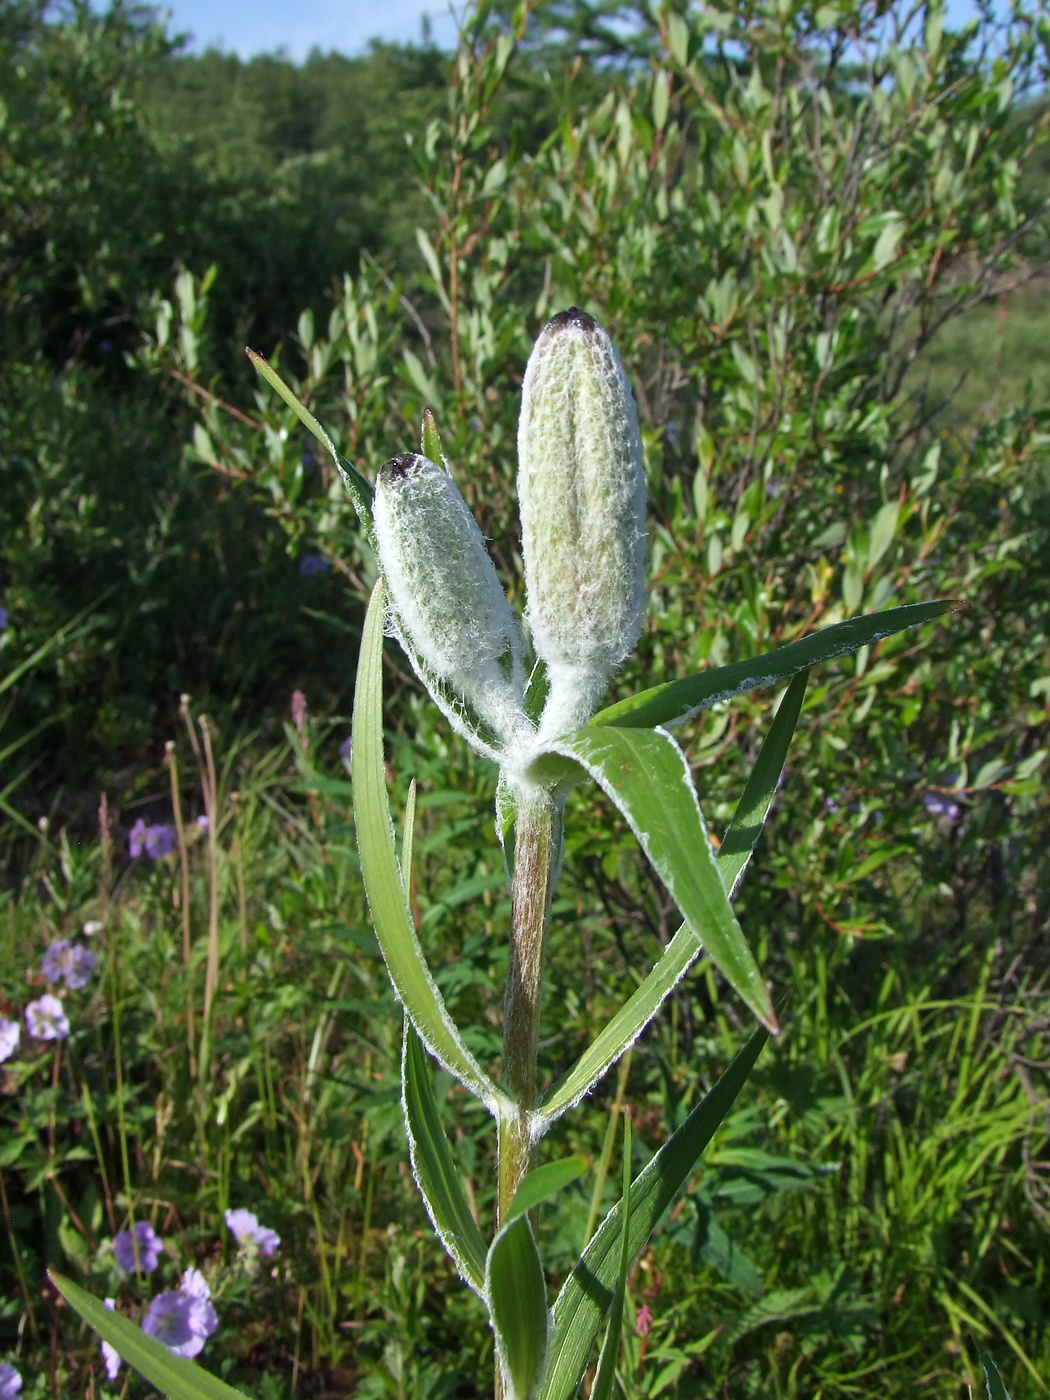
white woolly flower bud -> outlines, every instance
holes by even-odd
[[[519,496],[529,620],[537,654],[548,667],[549,696],[540,725],[541,739],[581,726],[594,712],[614,668],[636,646],[645,607],[645,476],[636,407],[628,379],[610,337],[596,320],[575,307],[552,318],[538,338],[525,373],[519,433]]]
[[[374,520],[379,562],[407,650],[426,684],[436,677],[469,706],[505,746],[512,747],[529,727],[524,710],[520,631],[517,620],[504,593],[474,517],[451,477],[426,457],[406,453],[387,462],[378,473],[374,503]],[[451,715],[470,738],[476,737],[460,715]]]

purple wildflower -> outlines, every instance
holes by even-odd
[[[349,764],[351,760],[352,752],[352,736],[347,736],[341,743],[338,750],[340,757],[344,763]]]
[[[185,1271],[179,1290],[162,1292],[153,1299],[142,1324],[142,1331],[165,1344],[177,1355],[192,1357],[198,1355],[207,1339],[217,1329],[217,1318],[206,1282],[198,1271],[192,1268]]]
[[[938,818],[942,818],[949,823],[955,822],[960,814],[960,805],[944,793],[929,792],[924,795],[922,800],[927,813]]]
[[[766,492],[769,497],[775,499],[780,495],[783,489],[783,481],[778,478],[771,478],[767,483],[766,488]]]
[[[323,555],[316,553],[310,553],[303,556],[299,563],[298,569],[300,574],[305,577],[313,577],[328,570],[330,563]]]
[[[71,965],[67,971],[65,981],[66,987],[72,990],[76,990],[85,986],[95,971],[98,960],[94,952],[87,948],[80,945],[74,945],[71,958]]]
[[[653,1314],[647,1303],[643,1303],[636,1313],[635,1329],[636,1333],[639,1337],[646,1337],[650,1331],[653,1320]]]
[[[143,853],[148,828],[144,820],[140,817],[134,824],[129,834],[129,854],[132,859],[138,859]]]
[[[0,1063],[6,1061],[17,1049],[20,1039],[20,1027],[17,1021],[9,1020],[0,1016]]]
[[[11,1365],[4,1363],[0,1365],[0,1400],[15,1400],[22,1388],[22,1379],[19,1372]]]
[[[280,1236],[273,1230],[261,1225],[254,1213],[243,1208],[234,1210],[228,1209],[225,1213],[225,1219],[228,1227],[234,1235],[239,1246],[249,1249],[256,1249],[264,1257],[269,1257],[275,1252],[280,1244]]]
[[[50,946],[45,953],[42,963],[42,974],[51,982],[63,981],[68,989],[79,989],[86,985],[97,965],[96,955],[88,949],[72,944],[67,940],[60,940]]]
[[[25,1012],[26,1027],[30,1035],[39,1040],[61,1040],[70,1033],[70,1024],[65,1014],[61,1000],[51,994],[46,994],[27,1005]]]
[[[206,814],[201,814],[196,817],[195,822],[196,826],[203,832],[207,832],[209,825],[209,820]]]
[[[121,1358],[113,1346],[105,1340],[100,1340],[102,1355],[108,1379],[115,1380],[121,1365]],[[111,1311],[115,1311],[115,1300],[107,1297],[104,1301],[105,1307]]]
[[[44,955],[42,962],[42,971],[45,978],[51,982],[64,981],[68,970],[71,964],[72,946],[68,940],[60,940],[50,945]]]
[[[155,824],[148,828],[145,839],[145,846],[146,852],[152,860],[156,861],[173,852],[175,848],[175,835],[173,829],[168,824]]]
[[[7,609],[0,607],[0,632],[3,632],[7,628],[9,620],[9,613]]]
[[[113,1243],[114,1254],[120,1267],[128,1274],[134,1273],[137,1267],[142,1273],[150,1274],[156,1269],[162,1246],[162,1242],[148,1222],[142,1221],[134,1224],[132,1228],[120,1231],[115,1237]]]

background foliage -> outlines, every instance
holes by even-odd
[[[640,653],[615,684],[630,689],[763,650],[863,609],[947,595],[970,604],[947,623],[815,674],[778,810],[740,895],[740,916],[786,1009],[786,1029],[691,1195],[635,1270],[631,1298],[653,1316],[621,1377],[629,1395],[961,1396],[978,1378],[962,1337],[985,1334],[1016,1398],[1046,1394],[1048,809],[1050,463],[1045,342],[1046,16],[1023,12],[953,33],[938,8],[734,4],[650,11],[563,5],[475,11],[454,63],[427,48],[283,61],[180,56],[147,11],[0,5],[1,376],[0,421],[0,799],[5,803],[1,1011],[19,1017],[51,939],[81,936],[102,959],[94,982],[65,998],[74,1030],[59,1051],[29,1039],[4,1069],[0,1343],[26,1376],[26,1394],[106,1393],[98,1352],[41,1284],[46,1264],[71,1269],[101,1296],[117,1282],[103,1245],[134,1211],[168,1240],[164,1279],[195,1260],[211,1271],[223,1326],[204,1359],[262,1394],[474,1394],[491,1364],[480,1312],[456,1293],[407,1179],[396,1089],[400,1021],[364,916],[342,758],[358,626],[374,568],[332,464],[240,357],[245,340],[274,359],[362,471],[413,445],[426,403],[512,593],[521,591],[513,483],[519,375],[544,317],[575,300],[600,316],[622,350],[638,394],[650,471],[653,601]],[[448,734],[391,653],[388,685],[395,802],[420,781],[416,911],[446,997],[492,1059],[508,910],[491,825],[492,774]],[[552,953],[546,1062],[553,1078],[676,925],[611,812],[586,792],[574,798]],[[573,1258],[609,1166],[606,1129],[629,1103],[640,1163],[727,1060],[743,1028],[709,968],[700,968],[615,1082],[551,1148],[593,1153],[596,1170],[549,1208],[543,1225]],[[685,737],[714,830],[726,821],[773,697],[762,693],[705,711]],[[254,1208],[284,1239],[272,1273],[237,1275],[220,1224],[227,1205]],[[159,862],[125,856],[132,821],[172,822],[169,739],[188,839]],[[181,693],[210,715],[220,770],[196,769]],[[492,1143],[453,1094],[449,1123],[468,1171]],[[190,819],[214,814],[214,849]],[[220,971],[204,1018],[209,953]]]

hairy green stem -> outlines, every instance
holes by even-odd
[[[537,1098],[537,1051],[544,950],[560,831],[560,808],[553,795],[541,789],[518,795],[518,809],[515,823],[512,889],[512,929],[504,1010],[502,1080],[516,1102],[517,1111],[500,1119],[498,1148],[499,1160],[498,1219],[503,1221],[521,1177],[529,1170],[532,1150],[528,1120]]]

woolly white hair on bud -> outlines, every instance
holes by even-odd
[[[645,477],[637,414],[631,387],[612,341],[598,322],[576,307],[554,317],[541,332],[525,370],[519,430],[519,493],[529,620],[537,654],[548,667],[550,692],[540,725],[540,738],[553,738],[583,724],[594,712],[614,667],[635,648],[645,608]]]
[[[515,747],[531,729],[524,712],[524,678],[519,625],[501,586],[474,517],[451,477],[426,457],[408,453],[388,461],[379,471],[373,507],[379,561],[393,605],[396,627],[406,635],[408,654],[462,698],[508,749]]]

